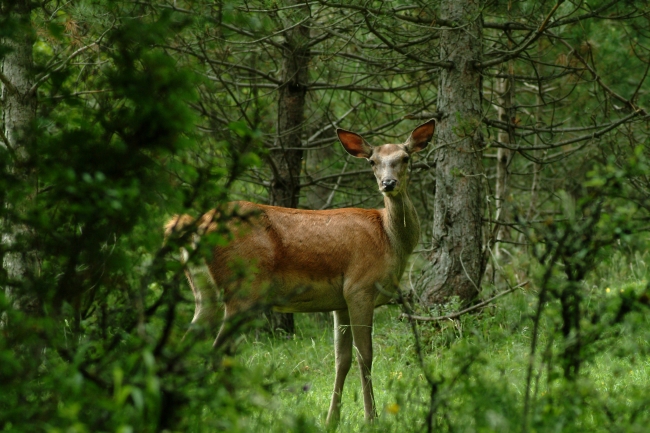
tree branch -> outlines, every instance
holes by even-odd
[[[455,313],[443,316],[437,316],[433,317],[427,316],[420,316],[412,315],[405,313],[400,314],[399,318],[407,318],[412,320],[425,321],[438,321],[455,319],[465,314],[481,308],[487,305],[495,300],[520,288],[528,284],[528,280],[516,286],[502,292],[478,304]]]
[[[542,34],[546,28],[551,18],[555,13],[559,7],[565,0],[558,0],[555,5],[535,32],[531,32],[529,35],[519,47],[511,52],[498,58],[489,61],[476,63],[476,68],[485,68],[499,64],[512,59],[516,57],[530,46],[530,44],[537,40]]]

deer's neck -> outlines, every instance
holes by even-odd
[[[405,262],[407,257],[414,249],[419,242],[420,232],[420,225],[418,217],[414,207],[409,197],[405,191],[394,196],[384,195],[385,210],[384,227],[391,244],[400,257],[400,261]]]

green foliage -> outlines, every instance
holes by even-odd
[[[235,177],[260,160],[254,155],[259,134],[232,123],[228,129],[231,141],[218,141],[216,149],[233,157],[230,167],[215,169],[214,164],[190,165],[178,164],[197,148],[196,113],[188,107],[197,100],[198,77],[188,68],[183,68],[161,48],[186,25],[165,12],[157,16],[125,19],[106,31],[99,55],[103,66],[85,84],[101,91],[84,104],[72,97],[72,81],[79,72],[74,66],[61,69],[47,87],[35,126],[23,139],[29,159],[19,163],[7,148],[0,147],[0,194],[3,204],[0,217],[4,224],[22,227],[14,243],[2,243],[2,256],[21,255],[29,265],[19,280],[4,272],[0,275],[0,311],[2,315],[0,383],[0,427],[5,431],[95,432],[104,431],[157,431],[170,428],[182,430],[198,420],[207,404],[220,408],[220,416],[230,413],[235,426],[240,415],[240,403],[227,392],[228,384],[236,380],[222,371],[214,372],[205,363],[206,351],[180,339],[190,318],[179,265],[166,260],[173,247],[162,245],[162,225],[168,208],[178,210],[193,206],[209,192],[223,202]],[[52,45],[62,38],[58,24],[49,26]],[[45,60],[59,48],[47,49],[37,43],[36,50]],[[208,190],[205,186],[207,180],[215,181]],[[212,382],[212,388],[199,388]]]
[[[334,373],[331,330],[321,317],[299,316],[297,335],[282,340],[245,332],[232,337],[240,347],[235,357],[211,350],[211,339],[183,338],[194,304],[174,254],[184,239],[169,238],[163,246],[162,224],[173,213],[197,214],[235,197],[263,201],[271,170],[263,161],[275,137],[275,98],[283,31],[297,15],[293,5],[266,1],[244,3],[191,1],[165,2],[45,2],[31,13],[31,20],[0,13],[0,38],[28,32],[36,38],[33,49],[39,106],[35,122],[22,140],[29,158],[22,160],[0,145],[0,217],[4,234],[17,227],[15,243],[1,241],[2,258],[19,256],[29,267],[19,279],[2,269],[0,283],[0,430],[21,432],[186,431],[323,431]],[[519,153],[508,168],[513,175],[511,260],[506,265],[492,264],[495,276],[484,292],[530,279],[530,285],[471,316],[413,327],[398,318],[400,307],[392,306],[376,312],[374,378],[379,418],[373,425],[364,423],[358,374],[352,371],[346,386],[341,431],[537,431],[645,431],[648,421],[648,340],[649,271],[647,266],[648,150],[647,117],[576,144],[557,144],[624,118],[632,109],[610,93],[614,91],[646,107],[649,93],[638,79],[647,65],[643,10],[624,19],[582,20],[553,29],[554,38],[541,38],[512,63],[512,73],[518,77],[514,123]],[[402,117],[435,111],[439,33],[435,4],[397,1],[387,9],[385,2],[349,2],[338,7],[309,6],[313,40],[305,134],[310,139],[303,181],[312,193],[319,187],[330,200],[314,206],[374,205],[381,200],[371,177],[347,162],[341,149],[333,146],[332,125],[368,132],[368,140],[397,142],[413,126]],[[556,1],[497,2],[485,4],[485,23],[531,22],[548,13]],[[413,176],[413,191],[426,231],[432,218],[433,163],[437,142]],[[501,32],[495,25],[484,30],[491,57],[510,50],[530,30]],[[510,69],[504,65],[484,70],[485,118],[493,108],[495,75]],[[497,131],[493,126],[465,124],[463,134],[485,131],[487,156]],[[580,54],[612,90],[608,94],[578,60]],[[428,313],[449,314],[461,307],[452,301]],[[225,229],[206,240],[223,246],[230,238]],[[607,13],[625,13],[634,3],[622,2]],[[486,161],[486,191],[492,181],[492,159]],[[571,13],[574,4],[564,1],[558,13]],[[9,47],[1,43],[0,58]]]

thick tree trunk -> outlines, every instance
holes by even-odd
[[[432,250],[428,258],[431,264],[430,268],[425,272],[423,298],[424,302],[429,305],[446,302],[453,296],[457,296],[465,303],[473,299],[479,292],[482,269],[482,217],[481,182],[482,171],[480,150],[482,146],[481,123],[481,76],[474,64],[481,59],[482,25],[480,10],[481,6],[479,0],[442,0],[440,7],[440,17],[457,25],[442,31],[440,40],[441,60],[454,63],[452,67],[441,71],[438,99],[438,109],[443,116],[437,126],[436,181]]]
[[[270,191],[270,204],[279,206],[297,208],[300,190],[300,177],[303,153],[301,139],[303,128],[305,104],[308,82],[308,65],[310,57],[309,46],[309,29],[303,20],[310,15],[307,5],[294,10],[290,26],[295,25],[284,33],[282,79],[282,84],[279,90],[277,126],[277,136],[275,147],[271,149],[270,156],[273,173]],[[273,330],[279,329],[289,334],[294,334],[294,322],[292,314],[274,313],[271,317],[271,326]],[[294,1],[293,4],[304,4],[304,1]],[[294,24],[303,21],[299,26]]]
[[[2,62],[2,134],[0,145],[7,148],[13,160],[13,165],[7,169],[21,181],[28,181],[28,174],[23,166],[28,157],[25,147],[25,140],[36,115],[36,96],[32,89],[34,82],[34,74],[32,50],[34,38],[30,15],[32,7],[30,0],[17,0],[8,4],[2,4],[2,15],[9,14],[17,27],[11,37],[2,41],[10,50],[5,56]],[[33,299],[20,299],[19,295],[10,288],[23,280],[28,268],[31,254],[23,252],[9,252],[2,257],[2,265],[6,272],[10,283],[4,290],[8,297],[12,298],[17,308],[27,309],[36,307]],[[1,222],[2,236],[1,242],[6,247],[16,247],[17,238],[27,235],[26,229],[21,225],[6,219]],[[16,211],[14,203],[1,203],[5,208]]]

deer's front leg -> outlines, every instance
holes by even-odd
[[[366,420],[372,420],[376,415],[375,403],[371,375],[373,355],[372,340],[372,333],[374,306],[373,302],[366,299],[353,304],[350,308],[350,321],[354,340],[354,344],[357,349],[357,358],[360,369],[363,391],[365,415]]]
[[[327,426],[336,426],[340,419],[340,408],[344,382],[351,366],[352,356],[352,333],[350,327],[350,318],[348,310],[334,311],[334,334],[335,356],[335,365],[336,373],[333,394],[326,422]]]

